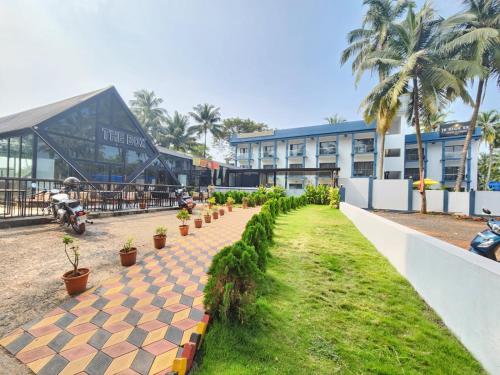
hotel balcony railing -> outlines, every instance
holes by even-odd
[[[336,149],[334,148],[320,148],[319,151],[319,155],[336,155]]]
[[[264,152],[262,157],[265,158],[274,158],[274,152]]]
[[[370,153],[374,152],[374,148],[373,145],[358,145],[354,147],[354,153],[357,154]]]
[[[445,159],[460,159],[461,156],[461,152],[445,152]]]
[[[291,157],[302,156],[304,155],[304,151],[302,150],[289,150],[289,155],[287,156]]]
[[[239,154],[237,157],[238,160],[248,160],[248,159],[252,160],[252,158],[248,155],[250,154]]]

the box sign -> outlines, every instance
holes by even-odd
[[[469,128],[469,124],[461,123],[455,123],[453,124],[444,124],[440,126],[440,137],[462,136],[467,134]]]
[[[116,130],[106,128],[102,128],[102,135],[104,140],[110,142],[119,144],[123,144],[129,146],[139,148],[146,148],[146,140],[139,136],[128,134],[124,132]]]

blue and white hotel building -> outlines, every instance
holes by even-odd
[[[314,168],[338,168],[338,178],[358,178],[377,177],[377,168],[378,154],[384,151],[384,179],[419,179],[416,137],[414,129],[401,113],[395,120],[386,137],[384,150],[380,149],[380,138],[375,129],[375,125],[359,121],[351,121],[342,123],[272,130],[262,132],[239,134],[231,138],[231,144],[234,149],[235,165],[241,169],[230,181],[231,186],[249,186],[278,184],[288,189],[301,189],[308,184],[327,184],[331,182],[331,173],[323,171],[313,171]],[[443,124],[437,132],[422,133],[425,160],[425,177],[438,181],[445,187],[453,187],[457,174],[460,155],[469,123],[453,123]],[[466,173],[463,184],[463,190],[477,189],[477,169],[481,132],[477,128],[468,151]],[[303,172],[297,172],[296,168],[308,168]],[[286,172],[291,167],[294,171]]]

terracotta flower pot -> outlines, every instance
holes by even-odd
[[[223,209],[219,209],[219,213],[221,217],[222,216],[225,214],[225,210]]]
[[[73,271],[69,271],[65,273],[62,277],[66,287],[67,293],[71,295],[77,294],[85,291],[87,286],[88,277],[90,272],[90,270],[86,268],[79,268],[78,271],[81,274],[78,276],[72,276]]]
[[[209,215],[204,215],[205,224],[206,223],[211,223],[211,216]]]
[[[124,249],[120,250],[120,255],[121,265],[126,267],[134,265],[136,262],[137,248],[133,247],[127,252],[123,250]]]
[[[180,225],[179,228],[181,236],[187,236],[189,232],[189,225]]]
[[[146,209],[146,203],[144,202],[143,202],[139,203],[140,210],[141,209]]]
[[[232,212],[233,208],[233,207],[229,205],[228,207],[227,205],[228,212]]]
[[[209,203],[208,206],[209,209],[211,209],[213,205],[212,203]]]
[[[198,218],[197,217],[194,221],[195,224],[195,228],[202,228],[202,224],[203,220]]]
[[[156,249],[162,249],[164,246],[165,248],[166,240],[166,235],[162,235],[158,234],[153,236],[154,240],[154,245]]]
[[[212,216],[214,220],[218,219],[219,217],[219,216],[218,212],[212,212]]]

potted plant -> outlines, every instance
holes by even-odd
[[[204,213],[204,217],[205,223],[211,223],[211,215],[209,210],[207,208]]]
[[[224,208],[222,206],[220,207],[219,208],[219,214],[220,216],[224,216],[225,212]]]
[[[212,218],[215,220],[219,218],[218,208],[216,206],[212,208]]]
[[[202,228],[202,223],[203,221],[201,211],[200,212],[196,218],[194,219],[195,227],[196,228]]]
[[[228,207],[228,212],[232,212],[233,205],[235,201],[234,198],[230,197],[228,197],[226,201],[227,209]]]
[[[187,236],[189,232],[189,227],[190,226],[185,223],[190,220],[190,216],[189,212],[185,209],[182,209],[176,216],[182,223],[179,227],[180,232],[181,236]]]
[[[126,267],[134,265],[136,262],[137,248],[133,246],[133,238],[128,238],[126,242],[124,243],[123,247],[120,251],[120,255],[121,265]]]
[[[79,261],[80,255],[79,251],[79,247],[76,245],[69,247],[69,249],[72,255],[68,252],[68,246],[74,242],[73,238],[67,235],[64,235],[62,241],[64,245],[64,250],[69,261],[74,269],[63,274],[62,278],[65,284],[68,295],[73,295],[82,292],[86,290],[88,278],[90,271],[88,268],[78,268]]]
[[[249,198],[245,196],[245,197],[242,198],[242,206],[244,209],[248,208],[248,206]]]
[[[211,208],[215,205],[216,201],[215,197],[212,197],[208,199],[208,204],[209,208]]]
[[[166,242],[167,228],[163,226],[160,226],[156,228],[156,234],[153,236],[154,240],[154,245],[156,249],[161,249],[165,246]]]
[[[139,203],[140,210],[141,209],[146,209],[147,206],[146,201],[143,197]]]

